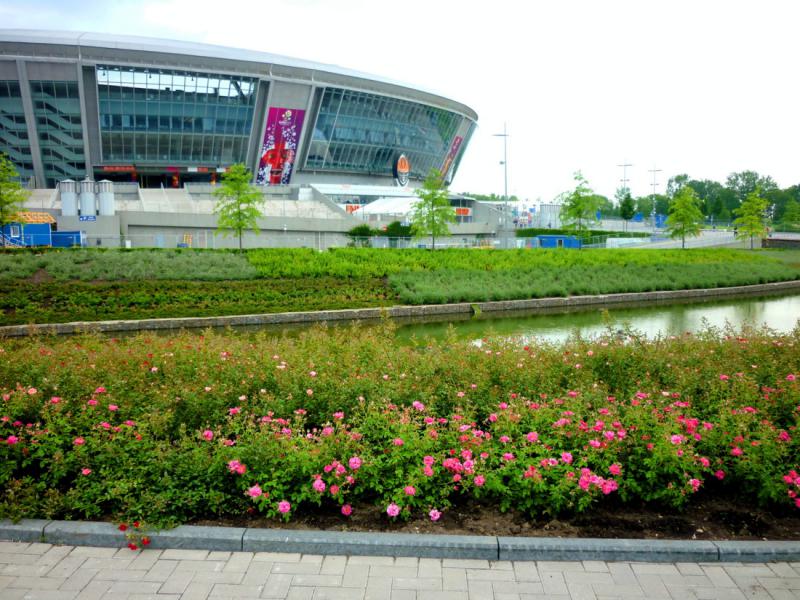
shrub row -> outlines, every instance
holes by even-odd
[[[485,341],[480,347],[448,341],[416,347],[398,347],[390,325],[377,329],[318,329],[293,338],[274,339],[263,334],[182,334],[170,337],[141,336],[120,340],[91,336],[0,341],[0,517],[139,519],[160,525],[259,512],[268,517],[289,519],[299,511],[337,509],[345,520],[352,510],[380,511],[389,520],[422,513],[436,519],[453,507],[476,503],[502,511],[513,507],[530,515],[574,513],[609,500],[678,509],[698,495],[724,494],[744,503],[789,510],[799,501],[800,395],[800,327],[784,337],[758,331],[717,331],[653,340],[613,335],[591,342],[573,340],[564,346],[515,347],[501,341]]]

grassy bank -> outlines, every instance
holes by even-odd
[[[685,251],[598,250],[586,251],[542,250],[395,250],[343,248],[322,252],[306,249],[260,249],[241,254],[228,251],[162,250],[86,250],[0,253],[0,325],[87,320],[226,315],[430,303],[516,299],[583,294],[717,287],[800,279],[800,251],[689,250]]]
[[[350,328],[311,331],[294,338],[274,339],[258,334],[183,334],[167,337],[139,336],[121,340],[89,336],[0,341],[0,517],[137,519],[159,524],[260,513],[275,520],[313,511],[371,511],[389,520],[478,504],[492,510],[514,509],[533,516],[577,513],[610,503],[678,510],[699,498],[727,497],[746,506],[759,505],[778,511],[796,510],[800,463],[800,329],[780,338],[761,331],[718,332],[655,340],[613,335],[592,343],[574,341],[562,347],[516,347],[488,340],[480,348],[450,341],[412,348],[395,345],[390,325],[381,330]]]

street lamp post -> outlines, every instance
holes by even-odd
[[[656,197],[657,177],[657,173],[662,171],[662,169],[657,169],[655,165],[652,169],[648,171],[653,174],[653,180],[651,185],[653,189],[652,196],[653,205],[652,208],[652,220],[653,232],[657,231],[656,230]]]
[[[504,158],[501,163],[504,167],[504,200],[503,223],[503,233],[507,238],[505,242],[505,247],[509,247],[508,208],[508,192],[507,161],[507,139],[509,136],[507,133],[506,124],[504,121],[504,129],[502,134],[493,134],[493,137],[502,137],[504,146]]]

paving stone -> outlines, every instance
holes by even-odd
[[[474,580],[495,581],[514,581],[515,579],[514,571],[487,570],[480,569],[465,569],[468,581]]]
[[[793,567],[787,562],[774,562],[767,565],[773,572],[776,576],[781,577],[800,577],[800,570]]]
[[[252,562],[240,583],[243,585],[264,585],[270,575],[270,573],[273,563],[269,562]]]
[[[367,565],[351,564],[347,564],[343,577],[346,587],[355,587],[362,588],[366,586],[368,581],[371,567]]]
[[[675,564],[675,565],[681,575],[696,575],[700,576],[705,574],[699,564],[693,563],[679,562]]]
[[[0,556],[0,564],[9,564],[30,565],[37,564],[40,558],[38,555],[30,554],[18,554],[2,553]]]
[[[637,575],[637,582],[644,592],[647,598],[660,599],[669,599],[671,596],[668,589],[659,575],[642,573],[642,574]]]
[[[418,569],[416,566],[412,567],[388,566],[370,566],[370,576],[383,576],[405,578],[412,578],[418,576]]]
[[[329,574],[334,575],[343,574],[347,565],[347,557],[343,556],[332,556],[326,556],[320,570],[320,574]]]
[[[324,555],[318,554],[301,554],[301,562],[306,563],[310,563],[319,564],[323,563]]]
[[[438,578],[423,578],[416,577],[412,578],[393,578],[392,589],[423,590],[442,590],[442,580]]]
[[[311,600],[314,592],[314,588],[310,587],[290,587],[289,591],[287,595],[286,600]]]
[[[247,552],[237,552],[232,554],[229,558],[220,560],[225,561],[223,571],[228,572],[239,572],[243,573],[247,571],[254,557],[253,553]],[[215,555],[219,553],[211,553]]]
[[[588,585],[595,584],[604,585],[602,584],[613,585],[614,581],[612,575],[609,573],[589,573],[585,572],[565,571],[563,575],[566,583],[584,584]]]
[[[292,575],[288,574],[270,574],[263,586],[262,598],[279,598],[283,599],[288,593],[291,583]]]
[[[53,548],[52,544],[40,542],[34,542],[27,545],[24,550],[19,550],[26,554],[43,554],[47,552]]]
[[[637,584],[637,578],[630,564],[617,562],[610,562],[608,565],[609,570],[615,583],[619,585],[633,585]]]
[[[461,568],[442,568],[442,574],[443,590],[448,591],[468,591],[468,584],[466,574],[466,570]]]
[[[193,578],[194,573],[190,572],[173,572],[162,584],[160,588],[158,588],[158,593],[169,594],[182,594],[191,582]]]
[[[348,559],[348,565],[357,565],[380,566],[394,566],[394,558],[389,556],[350,556]]]
[[[293,575],[291,586],[317,587],[319,586],[332,587],[341,587],[343,583],[341,575]]]
[[[736,585],[722,566],[703,566],[701,569],[715,587],[736,587]]]
[[[394,559],[394,566],[401,567],[418,567],[419,558],[414,556],[399,556]]]
[[[453,568],[487,569],[491,568],[488,560],[467,559],[451,559],[445,558],[442,562],[442,567]]]
[[[22,597],[23,600],[74,600],[78,594],[78,591],[50,590],[27,590]]]
[[[97,570],[85,569],[78,569],[69,576],[60,587],[61,590],[80,591],[87,586],[89,582],[93,580],[97,573]]]
[[[609,571],[607,563],[604,561],[594,561],[586,560],[582,562],[585,572],[607,572]]]
[[[228,551],[210,551],[206,559],[207,560],[222,561],[226,561],[230,559],[234,552]],[[251,554],[249,553],[240,553],[243,554]]]
[[[132,594],[136,593],[157,594],[161,584],[155,582],[127,581],[117,581],[112,583],[109,592],[114,593]]]
[[[597,596],[593,587],[591,584],[586,584],[571,582],[573,583],[568,582],[567,585],[571,600],[597,600],[598,596]]]
[[[470,600],[494,600],[494,593],[491,581],[470,581],[468,592]]]
[[[167,549],[162,553],[161,558],[165,560],[175,560],[179,561],[184,560],[191,560],[204,561],[207,557],[209,553],[207,550],[199,549]]]
[[[280,562],[284,563],[293,562],[300,562],[302,554],[298,553],[261,552],[255,552],[253,556],[253,562]]]
[[[98,570],[105,569],[110,569],[123,570],[128,568],[133,561],[133,557],[129,557],[125,559],[113,558],[82,557],[73,555],[76,559],[83,560],[82,567],[89,569],[94,569]]]
[[[132,582],[137,581],[143,581],[147,571],[120,570],[113,568],[109,569],[100,569],[95,576],[95,579],[100,580],[109,580],[113,581],[117,580],[122,581],[128,581]]]
[[[181,596],[181,600],[206,600],[209,596],[214,584],[206,583],[191,582],[187,587]]]
[[[562,573],[558,572],[541,572],[541,582],[543,586],[545,594],[561,594],[565,595],[569,593]]]
[[[25,552],[26,548],[32,545],[32,544],[26,542],[4,541],[0,541],[0,553],[28,553],[35,554],[31,552]]]
[[[313,600],[363,600],[365,592],[363,589],[351,588],[333,588],[321,587],[314,590]]]
[[[179,561],[165,560],[158,559],[141,579],[144,581],[164,582],[174,571]]]
[[[215,572],[221,572],[226,564],[224,561],[185,560],[180,560],[176,566],[175,571]]]
[[[263,586],[254,586],[227,584],[214,584],[209,596],[211,598],[217,597],[232,598],[259,598],[263,591]]]
[[[493,591],[497,594],[543,594],[544,592],[543,584],[538,582],[494,581],[492,584]]]
[[[669,564],[659,564],[635,563],[630,567],[637,576],[641,574],[666,575],[680,575],[681,573],[675,565]]]
[[[645,598],[644,593],[640,585],[620,585],[616,584],[612,585],[598,584],[591,584],[596,594],[600,594],[628,598]],[[684,595],[683,598],[692,597],[689,595]]]
[[[540,574],[535,562],[529,561],[515,561],[513,565],[515,576],[518,581],[530,581],[537,582],[541,580]]]
[[[66,581],[66,577],[59,577],[55,578],[47,577],[26,577],[17,577],[6,587],[11,588],[21,588],[35,590],[56,590]]]
[[[417,592],[417,600],[469,600],[469,594],[465,591],[443,591],[421,590]]]
[[[275,562],[272,567],[272,573],[299,574],[318,574],[321,568],[321,564],[307,563],[285,563]]]
[[[442,577],[442,563],[441,559],[433,558],[423,558],[419,560],[418,569],[418,577]]]
[[[24,565],[6,564],[0,570],[0,574],[4,575],[17,577],[20,576],[43,577],[53,568],[53,565],[40,565],[36,564],[32,565]]]
[[[84,587],[77,596],[75,600],[99,600],[108,590],[111,586],[112,582],[108,581],[99,581],[93,580]]]
[[[71,549],[70,554],[74,556],[81,556],[97,558],[112,558],[117,553],[118,548],[97,547],[85,546],[78,546]]]
[[[176,594],[162,594],[131,594],[128,598],[128,600],[180,600],[180,595]]]

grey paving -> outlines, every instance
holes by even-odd
[[[800,563],[777,559],[773,562],[753,562],[746,556],[737,561],[627,562],[594,559],[561,561],[557,560],[513,561],[455,558],[347,556],[293,553],[212,551],[188,548],[156,549],[135,552],[122,548],[82,546],[78,547],[25,542],[0,542],[0,600],[263,600],[531,600],[542,599],[585,600],[621,599],[668,600],[699,598],[784,600],[800,599]]]

